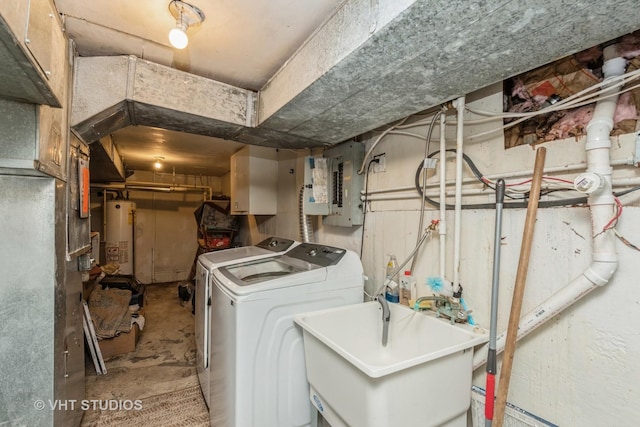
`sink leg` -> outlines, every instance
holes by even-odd
[[[312,405],[310,405],[311,407],[311,420],[310,427],[320,427],[319,424],[319,413],[317,409]]]

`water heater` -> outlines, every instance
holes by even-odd
[[[136,206],[134,202],[123,200],[113,200],[107,202],[106,215],[106,220],[105,253],[107,263],[117,263],[120,267],[119,274],[133,274],[134,264],[134,242],[133,237],[135,212]]]

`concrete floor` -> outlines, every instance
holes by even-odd
[[[147,285],[147,302],[144,307],[145,326],[141,332],[135,351],[121,355],[111,357],[105,361],[107,371],[107,375],[97,375],[89,355],[86,362],[86,399],[107,400],[115,399],[124,400],[136,400],[197,386],[196,357],[194,322],[191,303],[183,304],[178,297],[178,282]],[[96,415],[86,411],[81,426],[91,426]]]

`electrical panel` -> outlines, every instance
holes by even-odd
[[[347,142],[326,150],[321,157],[305,157],[305,164],[303,206],[305,215],[324,215],[323,223],[327,225],[340,226],[346,226],[363,225],[363,204],[360,198],[364,180],[363,174],[358,176],[357,172],[364,158],[364,145],[357,142]]]

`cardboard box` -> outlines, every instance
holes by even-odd
[[[140,335],[140,330],[138,325],[134,324],[130,332],[120,334],[119,336],[112,338],[100,340],[99,344],[103,359],[106,359],[110,357],[135,351],[137,342]]]

